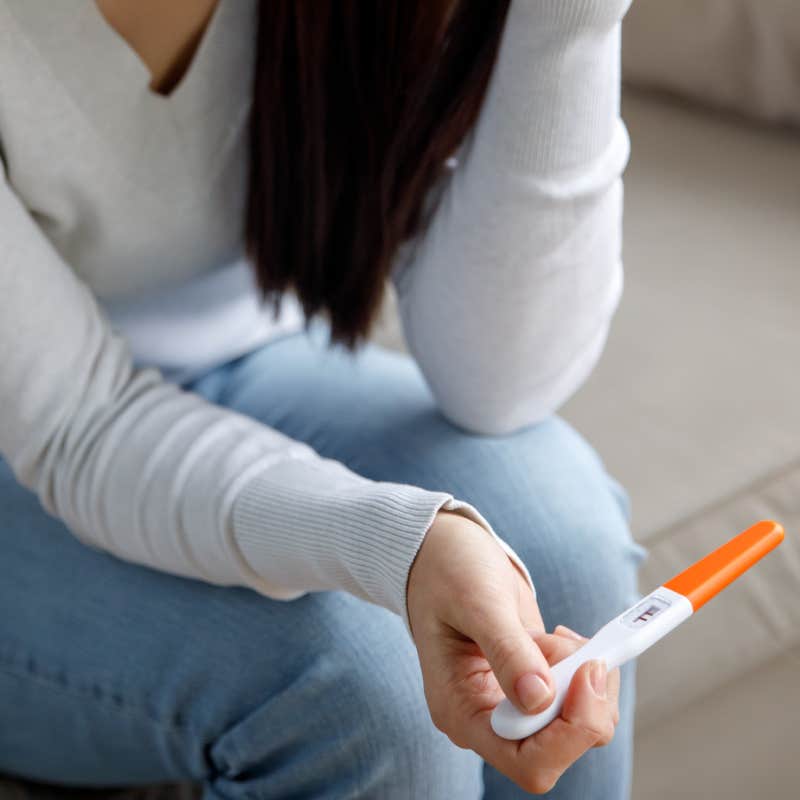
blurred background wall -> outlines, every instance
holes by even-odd
[[[623,67],[625,79],[631,84],[669,90],[707,106],[737,111],[769,122],[786,122],[800,124],[800,4],[795,0],[634,0],[625,20]]]

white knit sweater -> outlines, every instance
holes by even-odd
[[[221,0],[187,74],[169,98],[152,93],[144,65],[88,0],[0,0],[0,350],[0,452],[26,487],[84,543],[147,566],[224,585],[244,585],[273,598],[292,598],[312,590],[343,589],[406,616],[405,587],[411,563],[438,509],[459,508],[496,536],[477,511],[440,492],[367,480],[258,422],[183,391],[162,373],[204,367],[238,354],[273,334],[240,261],[254,0]],[[477,433],[505,434],[555,411],[588,375],[601,351],[621,289],[621,176],[629,149],[619,110],[620,21],[628,0],[512,0],[498,61],[480,117],[447,180],[441,204],[426,234],[398,255],[395,277],[406,338],[445,416]],[[241,330],[233,333],[224,319],[238,319]],[[170,335],[147,336],[160,323]],[[227,293],[201,288],[225,284]]]

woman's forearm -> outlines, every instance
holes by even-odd
[[[620,23],[628,0],[512,0],[496,65],[482,111],[447,182],[432,223],[395,274],[407,341],[430,384],[444,413],[459,425],[484,433],[504,433],[537,421],[556,410],[586,378],[600,354],[622,289],[621,243],[622,173],[630,151],[627,133],[619,115],[619,69]]]

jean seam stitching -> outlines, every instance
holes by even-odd
[[[118,700],[106,689],[96,684],[77,685],[66,681],[62,682],[50,676],[32,670],[16,659],[0,655],[0,672],[13,678],[21,678],[37,682],[66,695],[93,700],[98,704],[132,718],[137,717],[163,728],[171,734],[191,732],[191,728],[177,721],[156,717],[144,707],[122,699]]]

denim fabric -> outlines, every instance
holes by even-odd
[[[341,592],[322,592],[289,602],[273,601],[246,589],[218,587],[133,565],[80,544],[59,521],[44,512],[34,494],[18,486],[6,463],[0,462],[0,771],[50,782],[80,785],[124,785],[186,779],[203,782],[206,798],[341,798],[501,800],[527,796],[471,752],[457,748],[429,722],[415,650],[398,616]],[[325,333],[318,329],[282,338],[200,376],[187,386],[212,401],[261,420],[370,478],[410,483],[448,492],[475,505],[526,562],[533,576],[547,627],[562,623],[589,634],[636,599],[636,569],[645,552],[629,537],[624,492],[608,477],[594,451],[562,420],[554,418],[507,437],[479,437],[455,428],[439,414],[417,368],[408,357],[369,345],[355,356],[325,346]],[[612,745],[592,750],[569,769],[548,797],[572,800],[618,800],[629,796],[635,671],[624,669],[620,724]]]

